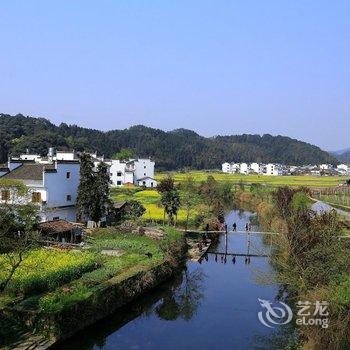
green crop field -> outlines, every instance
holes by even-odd
[[[277,176],[255,175],[232,174],[228,174],[220,172],[191,171],[189,172],[180,172],[158,173],[156,177],[157,182],[169,174],[174,178],[175,182],[180,183],[184,181],[188,175],[192,176],[196,182],[205,181],[208,175],[212,175],[218,182],[231,181],[236,184],[242,182],[245,184],[260,183],[275,187],[286,185],[294,187],[302,186],[313,187],[333,187],[346,182],[344,181],[350,177],[334,176]]]
[[[146,211],[142,218],[146,220],[152,220],[159,221],[163,220],[164,215],[164,211],[160,204],[160,194],[155,190],[143,190],[139,188],[126,189],[122,188],[118,189],[112,189],[111,193],[111,197],[113,201],[119,202],[129,200],[136,200],[140,202],[145,207]],[[178,213],[177,221],[186,221],[186,212],[184,209],[180,209]],[[191,219],[195,215],[195,211],[191,211],[190,217]]]
[[[44,248],[32,250],[22,265],[16,271],[11,281],[8,286],[7,291],[12,294],[24,293],[25,295],[53,289],[62,284],[78,278],[84,273],[93,270],[95,267],[96,258],[95,254],[89,252],[73,251],[64,251],[53,249],[47,249]],[[0,255],[0,266],[2,267],[0,271],[0,284],[5,279],[12,266],[8,263],[12,256],[4,255]]]
[[[15,273],[10,283],[3,293],[0,293],[0,309],[10,303],[17,303],[23,307],[35,307],[48,312],[55,312],[86,298],[96,292],[100,284],[123,273],[128,270],[138,267],[150,267],[164,260],[164,253],[161,248],[162,242],[148,237],[117,232],[114,227],[96,229],[90,232],[90,243],[82,250],[64,250],[56,248],[51,249],[41,248],[32,250]],[[10,257],[0,254],[0,283],[5,279],[10,268],[8,261]],[[182,234],[171,228],[165,228],[165,238],[172,242],[180,238]],[[102,253],[106,250],[117,250],[121,255],[106,255]]]

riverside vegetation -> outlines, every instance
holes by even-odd
[[[145,236],[122,232],[116,227],[93,229],[88,245],[83,249],[70,249],[38,247],[24,251],[21,262],[0,294],[0,345],[9,344],[18,338],[20,334],[26,331],[44,333],[58,338],[63,337],[82,326],[105,315],[110,309],[101,309],[101,305],[109,305],[103,300],[112,288],[116,288],[120,291],[113,293],[120,296],[115,305],[121,305],[150,287],[160,282],[171,274],[172,269],[181,261],[182,234],[170,227],[163,228],[164,237],[158,240]],[[6,251],[4,246],[0,258],[1,269],[0,278],[0,285],[7,279],[12,269],[16,252]],[[131,281],[128,288],[122,287],[124,282],[134,276],[138,276],[138,284],[143,283],[141,288]],[[78,315],[75,310],[83,308]],[[113,305],[108,306],[113,312]],[[141,277],[148,273],[149,277]],[[125,294],[127,290],[131,295]]]
[[[330,212],[316,213],[310,209],[309,191],[305,188],[294,189],[287,187],[282,187],[272,191],[266,191],[258,185],[254,185],[249,191],[240,190],[235,195],[237,203],[241,206],[257,212],[260,224],[280,234],[273,236],[273,256],[272,260],[277,272],[277,282],[283,285],[290,301],[295,303],[300,300],[313,302],[320,301],[329,301],[329,319],[330,325],[327,329],[313,326],[300,326],[300,333],[304,339],[305,348],[316,349],[344,349],[350,347],[350,263],[350,240],[340,236],[348,234],[346,230],[342,225],[335,211]]]

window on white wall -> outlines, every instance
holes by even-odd
[[[32,202],[35,203],[40,203],[41,201],[41,193],[39,192],[33,192],[32,195]]]
[[[2,190],[1,193],[1,200],[6,201],[10,200],[10,191],[8,190]]]

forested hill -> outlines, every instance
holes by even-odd
[[[151,156],[157,163],[157,170],[164,169],[168,170],[185,168],[202,169],[212,169],[221,167],[221,163],[225,161],[248,162],[276,162],[290,164],[337,163],[336,159],[326,152],[315,146],[283,136],[259,135],[249,135],[219,136],[211,138],[205,138],[192,131],[181,129],[168,132],[143,126],[134,126],[127,129],[104,132],[80,127],[75,125],[62,124],[57,126],[45,119],[28,117],[19,114],[15,116],[0,114],[0,162],[4,162],[7,158],[8,153],[15,155],[24,152],[27,148],[32,152],[37,152],[44,155],[50,145],[59,149],[74,149],[78,151],[95,151],[109,157],[123,148],[128,148],[132,150],[134,156]]]
[[[348,163],[350,163],[350,149],[348,149],[338,153],[340,152],[331,152],[331,154],[341,162]]]

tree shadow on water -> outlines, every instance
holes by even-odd
[[[192,317],[196,315],[198,308],[203,297],[203,280],[205,276],[203,271],[201,269],[197,269],[190,272],[187,270],[181,275],[182,282],[172,289],[169,292],[162,300],[155,310],[156,313],[159,318],[170,321],[180,318],[184,320],[189,321]]]

